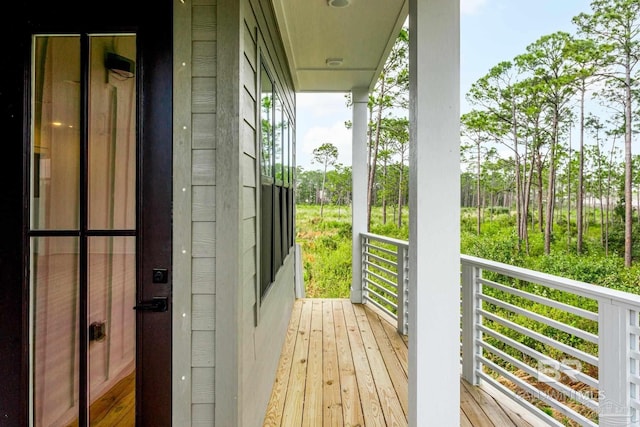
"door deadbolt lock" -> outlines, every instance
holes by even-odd
[[[165,312],[168,311],[168,297],[153,297],[153,299],[139,302],[133,309],[139,311]]]
[[[168,270],[163,268],[154,268],[152,272],[152,282],[155,283],[168,283]]]

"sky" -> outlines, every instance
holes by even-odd
[[[461,0],[461,39],[460,43],[461,55],[460,61],[461,67],[461,112],[464,113],[470,109],[464,98],[472,84],[487,73],[492,67],[502,61],[509,60],[524,52],[527,46],[542,36],[558,31],[575,32],[575,28],[571,21],[573,17],[582,12],[590,12],[590,0]],[[345,94],[338,93],[328,94],[310,94],[302,93],[297,95],[296,163],[305,170],[320,169],[320,165],[312,161],[312,151],[326,141],[338,147],[338,162],[346,166],[351,166],[351,131],[345,127],[345,121],[351,120],[351,110],[346,105]]]

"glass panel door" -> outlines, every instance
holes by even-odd
[[[137,190],[136,83],[135,74],[136,38],[132,35],[80,35],[36,36],[34,40],[32,78],[32,135],[30,149],[30,196],[31,370],[31,417],[35,426],[135,425],[135,409],[136,314],[132,308],[136,305]]]

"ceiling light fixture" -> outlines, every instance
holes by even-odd
[[[330,67],[338,67],[342,65],[343,61],[343,59],[341,58],[327,58],[326,61],[326,65]]]
[[[349,6],[351,2],[351,0],[328,0],[328,4],[330,7],[339,8],[343,8]]]

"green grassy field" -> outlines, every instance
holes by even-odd
[[[351,211],[349,207],[341,206],[324,206],[322,218],[320,215],[320,207],[316,205],[296,205],[296,238],[302,249],[302,256],[304,268],[304,280],[307,296],[321,298],[348,298],[351,284],[352,241],[351,224]],[[378,234],[408,240],[408,220],[406,212],[403,216],[403,227],[398,229],[394,219],[393,208],[388,210],[387,225],[382,224],[382,208],[374,208],[372,215],[372,223],[371,232]]]
[[[538,231],[530,231],[529,255],[524,250],[519,251],[513,215],[503,213],[494,215],[491,221],[485,221],[482,226],[482,234],[477,236],[475,213],[464,209],[461,216],[461,232],[460,237],[461,253],[472,255],[591,283],[634,293],[640,293],[640,261],[630,269],[624,269],[621,257],[613,253],[606,257],[599,241],[600,228],[593,220],[588,227],[584,244],[585,252],[581,255],[575,254],[575,223],[571,227],[571,239],[567,238],[566,223],[561,222],[554,227],[555,234],[551,254],[544,255],[543,235]],[[349,207],[328,205],[324,207],[322,219],[319,205],[296,205],[296,224],[297,242],[301,244],[306,292],[309,297],[348,298],[351,284],[351,211]],[[408,240],[408,224],[407,209],[404,210],[402,229],[397,227],[392,207],[388,209],[387,225],[382,223],[382,209],[376,206],[372,213],[371,233]]]

